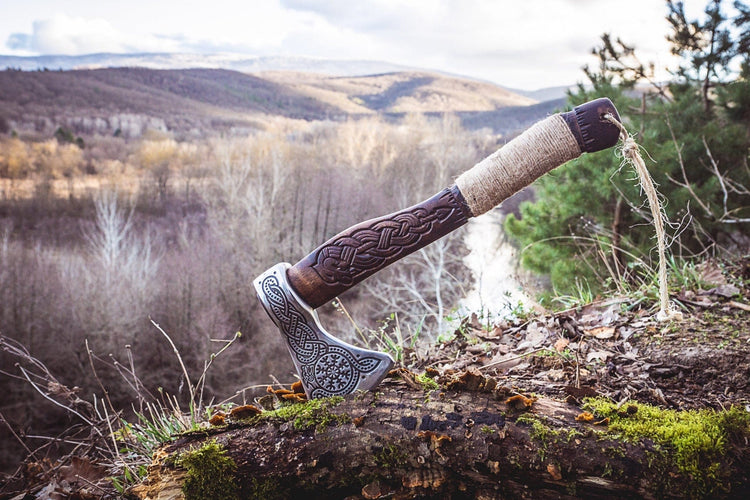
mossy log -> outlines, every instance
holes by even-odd
[[[203,431],[184,435],[158,452],[145,482],[132,491],[141,499],[207,498],[207,491],[222,491],[222,499],[236,494],[236,498],[367,498],[667,498],[671,497],[750,498],[750,458],[747,419],[727,435],[722,453],[707,454],[712,462],[705,464],[706,475],[688,472],[669,446],[647,438],[627,440],[608,429],[609,419],[598,420],[594,408],[589,416],[577,403],[519,396],[474,372],[432,391],[420,386],[417,378],[406,376],[401,381],[387,380],[378,391],[292,405]],[[187,470],[185,463],[196,463],[192,455],[208,449],[209,460],[217,460],[216,447],[221,450],[220,465]],[[631,404],[620,411],[628,419],[638,408]],[[689,460],[705,460],[698,455]]]

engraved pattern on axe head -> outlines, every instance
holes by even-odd
[[[381,353],[366,351],[346,344],[332,337],[320,328],[312,314],[303,311],[289,289],[285,289],[277,275],[270,271],[255,285],[266,300],[262,300],[269,315],[286,337],[288,347],[299,373],[308,396],[314,398],[350,394],[356,390],[360,382],[374,377],[380,380],[393,363],[390,357]]]

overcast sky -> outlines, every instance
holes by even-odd
[[[124,0],[3,0],[0,19],[0,53],[8,55],[81,54],[100,52],[130,53],[135,52],[245,53],[251,55],[298,55],[324,58],[377,60],[461,74],[527,90],[575,83],[582,80],[581,66],[595,61],[588,51],[598,44],[600,34],[609,32],[636,46],[645,61],[652,60],[664,68],[670,61],[665,36],[668,32],[664,0],[211,0]],[[699,16],[707,0],[686,0],[686,9],[690,15]]]

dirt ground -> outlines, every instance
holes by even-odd
[[[440,371],[476,367],[485,375],[496,377],[500,383],[520,391],[560,398],[580,399],[587,396],[605,396],[617,401],[630,399],[674,409],[727,408],[733,404],[750,408],[750,258],[730,270],[731,274],[717,280],[713,287],[697,291],[684,291],[672,296],[672,301],[681,305],[682,318],[660,322],[655,319],[655,309],[644,309],[630,298],[612,298],[567,311],[524,318],[489,327],[474,317],[464,323],[453,340],[432,349],[416,367],[433,367]]]

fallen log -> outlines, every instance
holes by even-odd
[[[699,449],[698,455],[684,455],[683,451],[655,438],[631,436],[613,421],[633,421],[647,410],[638,405],[591,404],[586,413],[578,403],[519,395],[474,371],[442,377],[440,383],[402,370],[396,379],[386,380],[377,391],[336,398],[292,403],[242,419],[228,420],[216,427],[186,434],[161,449],[156,455],[146,480],[131,491],[140,499],[195,498],[483,498],[750,498],[750,454],[747,444],[750,420],[743,408],[727,428],[721,450]]]

